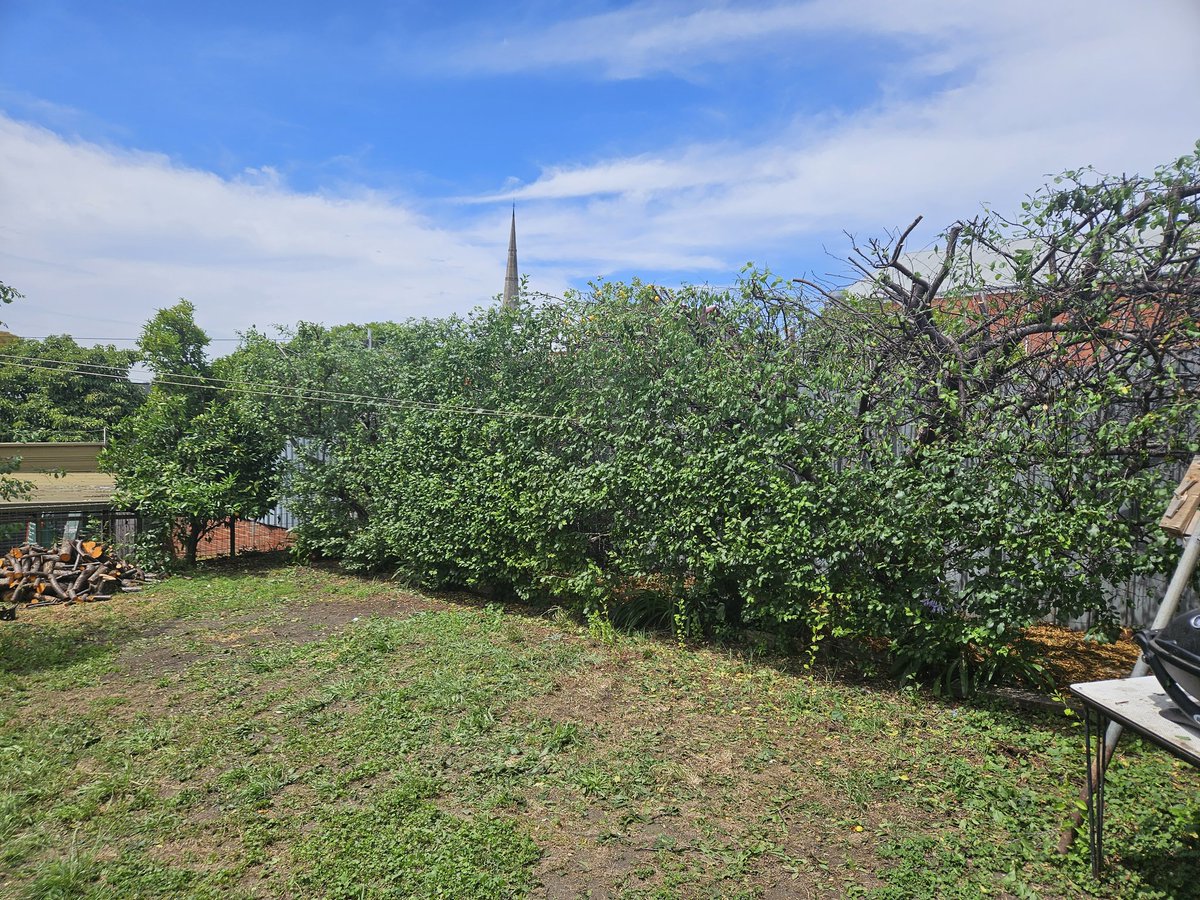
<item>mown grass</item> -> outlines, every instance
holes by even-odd
[[[1108,871],[1100,883],[1091,879],[1083,840],[1067,858],[1053,854],[1058,831],[1073,807],[1083,766],[1082,733],[1077,719],[941,701],[916,692],[791,672],[785,660],[752,661],[732,649],[682,648],[642,635],[592,635],[572,622],[455,600],[414,597],[383,583],[282,566],[175,578],[142,595],[99,606],[31,612],[0,630],[0,895],[18,897],[513,897],[517,896],[754,897],[1200,896],[1200,779],[1155,749],[1123,743],[1109,784]]]

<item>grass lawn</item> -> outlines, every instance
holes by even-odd
[[[0,897],[510,897],[917,897],[1200,896],[1200,778],[1158,750],[1123,741],[1109,784],[1106,879],[1091,880],[1084,838],[1066,859],[1052,853],[1083,773],[1083,729],[1076,718],[940,701],[925,694],[796,673],[785,662],[717,648],[685,649],[646,635],[594,635],[561,617],[502,610],[466,599],[423,597],[389,585],[307,568],[248,566],[172,579],[146,593],[96,605],[22,612],[17,623],[0,623]]]

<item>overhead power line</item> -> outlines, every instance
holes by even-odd
[[[159,373],[153,383],[169,386],[207,390],[236,392],[275,399],[302,400],[353,405],[371,405],[413,411],[446,413],[507,418],[527,418],[548,421],[568,421],[568,418],[516,410],[502,410],[446,404],[373,395],[299,387],[267,382],[242,381],[177,373]],[[33,359],[0,352],[0,362],[26,369],[55,372],[120,381],[128,381],[128,368],[50,359]]]
[[[75,341],[105,341],[136,342],[140,341],[142,337],[103,337],[81,336],[61,334],[36,336],[28,335],[14,335],[21,340],[46,340],[51,338],[68,337]],[[225,338],[208,338],[209,342],[237,342],[243,339],[237,337]]]
[[[309,399],[326,400],[333,402],[348,402],[414,405],[433,410],[446,408],[444,404],[440,404],[371,395],[316,389],[303,389],[288,385],[223,379],[212,376],[200,376],[183,373],[164,373],[155,377],[155,382],[172,386],[227,390],[238,390],[293,399],[306,395]],[[24,360],[24,367],[57,372],[63,372],[115,379],[126,379],[128,370],[124,367],[56,360],[41,359],[34,361]],[[0,360],[13,360],[14,356],[0,353]],[[492,411],[499,414],[516,415],[520,413],[505,411]],[[278,389],[291,393],[278,394]],[[54,363],[57,365],[38,365],[41,363]],[[8,364],[22,365],[21,361]]]

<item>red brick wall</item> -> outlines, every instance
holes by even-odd
[[[292,543],[292,535],[287,529],[251,521],[237,520],[235,527],[236,553],[287,549]],[[228,523],[222,523],[209,532],[197,545],[197,559],[209,559],[229,555],[230,547],[230,537]],[[183,548],[176,545],[176,555],[183,557]]]

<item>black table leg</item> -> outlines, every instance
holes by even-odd
[[[1087,761],[1089,843],[1093,875],[1099,877],[1103,860],[1104,785],[1106,776],[1105,753],[1105,740],[1108,722],[1105,716],[1098,710],[1084,707]],[[1093,711],[1095,716],[1095,735],[1092,728]]]

